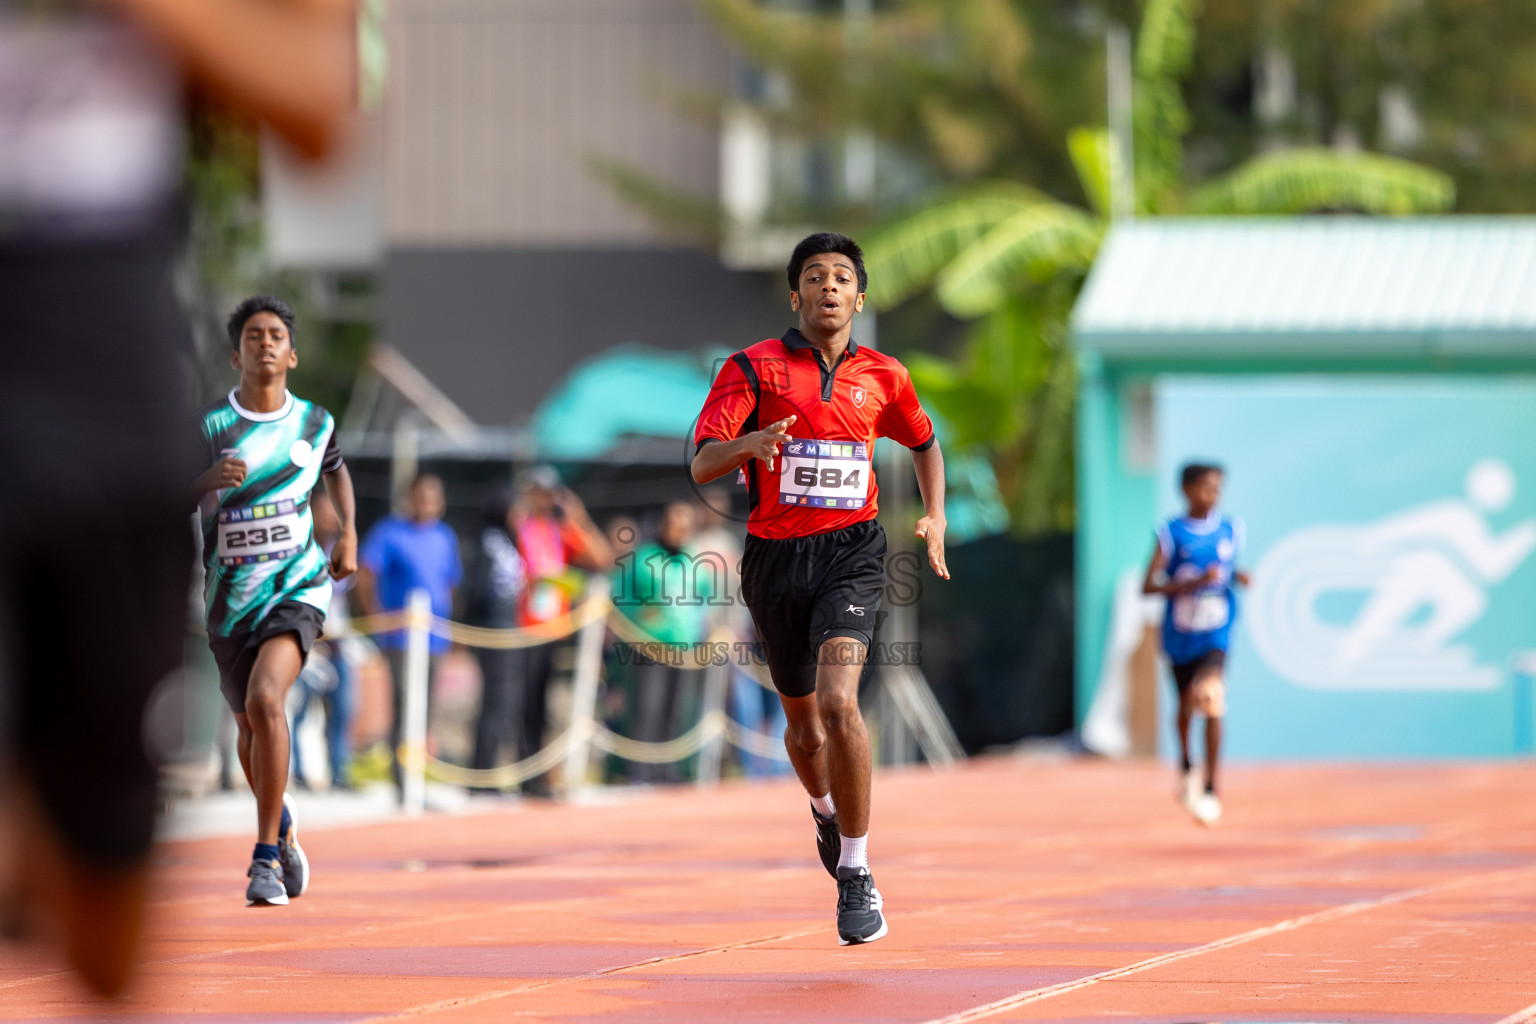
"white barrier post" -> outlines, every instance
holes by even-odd
[[[702,670],[701,721],[723,721],[724,716],[728,715],[728,694],[730,678],[730,665],[711,665]],[[718,785],[721,773],[722,756],[725,740],[723,732],[708,740],[699,751],[697,785],[704,788],[710,788]]]
[[[580,631],[575,666],[571,721],[571,728],[578,731],[564,764],[564,784],[566,798],[575,798],[585,786],[592,726],[595,720],[606,616],[596,616]],[[609,596],[610,581],[607,575],[597,574],[590,578],[587,600],[605,602]]]
[[[430,651],[431,601],[429,593],[423,589],[414,589],[408,596],[407,608],[404,695],[402,710],[401,749],[398,753],[401,762],[402,784],[402,807],[407,816],[421,816],[425,805],[425,769]]]

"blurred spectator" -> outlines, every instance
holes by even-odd
[[[518,623],[518,603],[527,584],[527,570],[513,534],[510,497],[499,487],[487,500],[474,553],[464,586],[464,620],[468,625],[496,629],[513,629]],[[500,763],[500,753],[508,738],[517,743],[523,701],[522,652],[516,649],[476,648],[475,653],[480,666],[482,683],[472,766],[477,769],[493,768]]]
[[[293,718],[293,733],[295,737],[316,700],[321,703],[325,717],[325,733],[331,790],[351,790],[351,730],[355,705],[355,675],[347,647],[350,624],[346,594],[352,587],[351,577],[333,582],[331,602],[326,617],[323,639],[317,643],[297,680],[298,706]],[[310,498],[316,540],[328,556],[340,530],[340,521],[324,489],[317,489]],[[294,780],[300,787],[309,788],[310,782],[305,773],[300,743],[293,742]]]
[[[345,125],[353,92],[355,14],[348,0],[320,3],[202,0],[195,3],[0,0],[0,303],[6,311],[6,359],[0,369],[0,456],[11,491],[0,514],[0,590],[30,598],[7,601],[0,630],[9,639],[0,670],[0,920],[59,937],[72,967],[97,992],[117,992],[127,981],[143,917],[158,779],[143,724],[150,693],[182,660],[191,554],[184,482],[194,474],[183,370],[192,348],[169,283],[184,224],[184,105],[190,79],[219,96],[237,116],[259,119],[313,156],[325,150]],[[73,633],[81,622],[92,623],[91,643]],[[63,581],[37,601],[39,581]],[[113,508],[111,529],[102,529],[102,510]]]
[[[639,542],[639,525],[634,519],[626,515],[619,515],[610,520],[604,531],[616,561],[635,549]]]
[[[430,594],[432,614],[443,619],[452,616],[453,592],[463,576],[456,533],[442,520],[445,504],[443,484],[436,475],[422,473],[413,480],[407,494],[407,516],[392,515],[373,525],[360,548],[356,592],[365,612],[371,615],[404,610],[411,592],[422,588]],[[390,666],[393,694],[393,716],[390,739],[393,776],[398,789],[402,781],[399,758],[405,678],[405,630],[398,630],[378,635],[377,642]],[[446,639],[435,635],[430,638],[429,700],[439,658],[450,646]]]
[[[553,467],[537,466],[521,473],[516,483],[512,519],[517,545],[527,569],[528,583],[519,606],[519,625],[525,628],[549,622],[571,611],[573,595],[582,582],[572,567],[600,573],[610,567],[615,557],[606,537],[597,529],[579,498],[561,483]],[[542,747],[545,729],[547,692],[553,665],[553,651],[559,642],[523,648],[523,697],[520,756],[527,756]],[[547,784],[540,778],[524,785],[525,792],[540,794],[547,792]]]
[[[619,611],[633,620],[659,647],[637,647],[633,660],[635,704],[632,717],[633,738],[656,744],[679,733],[674,720],[680,691],[687,683],[687,675],[696,675],[693,646],[707,640],[711,608],[707,601],[717,593],[708,567],[697,570],[690,546],[696,527],[696,512],[689,502],[675,501],[663,509],[656,540],[642,545],[615,569],[614,592]],[[673,781],[678,777],[675,764],[634,764],[630,776],[636,782]]]
[[[752,665],[741,663],[739,643],[751,643],[756,656],[761,659],[750,617],[739,597],[741,546],[741,526],[731,518],[731,494],[725,487],[708,487],[701,492],[698,512],[702,527],[694,541],[694,548],[700,556],[713,555],[719,565],[724,566],[721,579],[722,593],[732,599],[721,611],[732,645],[729,709],[731,716],[744,727],[782,743],[787,720],[776,692],[759,684],[751,673]],[[787,759],[773,759],[746,751],[738,751],[743,771],[749,777],[781,775],[790,771]]]

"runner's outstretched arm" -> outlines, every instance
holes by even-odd
[[[944,511],[945,497],[944,462],[937,438],[925,450],[912,450],[912,458],[925,513],[917,522],[915,528],[916,536],[925,540],[929,562],[936,575],[947,580],[951,578],[945,560],[945,544],[944,537],[947,524]]]
[[[340,531],[331,553],[330,572],[333,579],[339,580],[350,576],[357,571],[357,555],[358,541],[355,524],[355,493],[348,468],[343,463],[337,470],[323,475],[327,494],[336,510],[340,523]]]
[[[355,22],[353,0],[289,0],[285,2],[253,2],[246,0],[111,0],[114,5],[157,35],[199,79],[238,107],[264,121],[312,159],[325,155],[338,141],[355,96]]]
[[[690,468],[693,479],[698,484],[708,483],[723,476],[755,457],[762,459],[771,472],[778,454],[778,445],[790,441],[792,437],[785,431],[797,418],[793,415],[772,424],[761,430],[748,433],[729,441],[706,441],[692,460]]]

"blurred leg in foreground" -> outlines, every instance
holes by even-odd
[[[179,111],[185,71],[317,156],[340,134],[353,86],[351,16],[348,3],[250,3],[243,0],[118,0],[104,5],[28,4],[26,17],[0,17],[0,77],[7,85],[0,116],[0,468],[7,485],[0,501],[0,781],[7,793],[0,805],[0,918],[27,933],[55,936],[87,985],[114,994],[128,982],[141,923],[155,804],[154,728],[145,722],[151,696],[180,664],[191,553],[185,481],[193,471],[176,343],[184,338],[165,282],[180,225]]]
[[[156,802],[156,744],[178,745],[179,723],[145,717],[158,686],[174,686],[181,663],[192,552],[185,491],[176,479],[189,464],[179,384],[171,371],[177,329],[160,272],[169,256],[171,233],[157,241],[145,236],[113,245],[0,241],[0,302],[6,310],[0,376],[0,471],[7,483],[0,507],[0,772],[8,781],[0,839],[10,855],[0,859],[0,899],[23,936],[47,936],[62,944],[71,964],[99,992],[116,992],[126,982],[140,928]]]

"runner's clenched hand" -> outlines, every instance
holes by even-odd
[[[220,460],[197,479],[195,487],[200,494],[241,485],[245,480],[247,473],[247,465],[243,460],[233,457],[227,457]]]
[[[751,456],[763,460],[771,473],[774,469],[774,461],[779,452],[779,445],[792,439],[786,430],[796,419],[796,415],[791,415],[747,436],[749,452]]]
[[[332,549],[329,568],[330,576],[336,580],[346,579],[357,571],[357,557],[358,539],[355,531],[345,531],[337,539]]]
[[[915,530],[916,536],[925,540],[929,562],[935,574],[946,580],[951,578],[946,564],[944,538],[947,522],[942,515],[926,515],[917,521]]]

